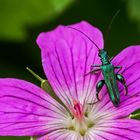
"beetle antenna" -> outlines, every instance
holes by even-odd
[[[109,34],[110,31],[113,23],[116,18],[120,12],[120,8],[118,11],[117,9],[117,13],[116,11],[112,18],[108,26],[105,36],[105,41],[107,42]]]
[[[90,37],[80,30],[76,28],[69,26],[66,27],[69,28],[70,28],[79,32],[85,36],[86,38],[87,36],[87,39],[91,41],[96,47],[96,49],[97,47],[99,51],[100,50],[98,46]]]

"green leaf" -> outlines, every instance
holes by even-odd
[[[122,0],[126,2],[127,6],[127,10],[129,18],[134,21],[139,25],[139,30],[140,28],[140,0]]]
[[[0,3],[0,20],[1,18],[0,25],[0,39],[6,39],[18,41],[24,40],[27,36],[26,26],[33,26],[38,25],[44,22],[50,21],[51,20],[63,11],[73,0],[1,0]]]

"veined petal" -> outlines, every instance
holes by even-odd
[[[63,127],[63,124],[67,119],[69,115],[65,108],[58,103],[51,97],[40,88],[28,82],[21,80],[6,78],[8,79],[2,78],[4,79],[0,79],[0,135],[3,136],[11,135],[14,136],[33,136],[46,134],[49,131]]]
[[[59,129],[61,130],[57,130],[48,134],[48,135],[43,137],[42,139],[37,139],[40,140],[46,140],[46,136],[48,139],[49,140],[83,140],[83,137],[78,133],[74,131],[65,130],[61,129],[63,130]]]
[[[42,61],[45,73],[56,94],[60,97],[63,102],[67,105],[71,104],[72,97],[73,98],[78,100],[81,102],[86,99],[90,96],[90,100],[92,98],[93,94],[93,88],[95,85],[95,81],[97,76],[92,76],[92,78],[91,79],[91,75],[85,77],[84,75],[90,71],[90,66],[96,62],[98,63],[99,59],[99,57],[97,57],[98,51],[96,47],[86,36],[79,32],[73,29],[67,28],[67,26],[59,26],[53,31],[45,33],[41,33],[37,39],[37,43],[41,49],[42,53]],[[77,29],[81,31],[87,35],[96,43],[99,48],[103,48],[103,39],[102,34],[99,29],[96,28],[90,25],[89,23],[85,22],[81,22],[77,24],[71,25],[70,26]]]
[[[95,133],[108,140],[120,140],[118,139],[125,140],[139,140],[140,136],[140,121],[136,120],[126,119],[113,119],[111,120],[104,120],[100,121],[96,127],[94,128],[93,133],[95,132]]]
[[[117,139],[126,140],[139,140],[140,134],[140,122],[136,120],[126,119],[114,119],[110,120],[100,120],[93,128],[89,129],[85,135],[83,136],[82,136],[78,133],[74,131],[67,130],[61,129],[54,131],[36,140],[66,140],[64,139],[71,140],[88,140],[92,139],[99,140],[119,140]]]

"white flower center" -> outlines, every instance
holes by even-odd
[[[76,119],[78,118],[74,118],[71,123],[72,125],[73,130],[76,130],[74,131],[79,132],[83,137],[87,131],[92,127],[93,127],[94,123],[89,120],[89,118],[85,117],[83,119],[79,121],[79,120]]]
[[[89,129],[93,127],[94,124],[92,119],[88,116],[88,112],[86,111],[84,111],[83,107],[78,101],[74,101],[74,107],[72,108],[71,109],[73,116],[73,118],[69,119],[69,122],[67,128],[68,129],[72,131],[74,131],[78,132],[81,136],[84,136]]]

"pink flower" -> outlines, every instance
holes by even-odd
[[[26,81],[9,78],[0,78],[0,136],[26,136],[37,137],[37,140],[112,140],[140,140],[140,121],[129,119],[129,115],[140,107],[140,56],[140,45],[130,46],[124,50],[113,59],[112,63],[116,66],[121,66],[124,68],[118,73],[122,73],[126,80],[128,87],[128,95],[124,96],[123,86],[119,85],[121,99],[119,107],[114,107],[109,98],[106,87],[101,91],[100,96],[101,101],[93,105],[89,105],[88,103],[92,103],[96,101],[95,92],[95,88],[98,81],[103,78],[101,73],[97,75],[91,74],[85,77],[84,74],[90,71],[90,66],[93,64],[101,64],[100,60],[98,56],[98,49],[82,34],[64,26],[58,26],[55,30],[45,33],[41,33],[37,39],[37,42],[41,50],[43,67],[47,78],[56,94],[66,106],[62,105],[52,98],[50,95],[40,88]],[[85,22],[81,22],[70,26],[80,30],[86,34],[97,44],[100,49],[104,47],[102,33],[96,28]]]

